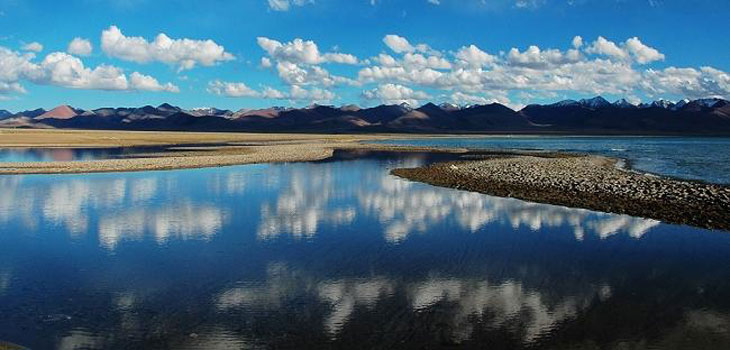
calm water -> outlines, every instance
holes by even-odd
[[[419,165],[431,160],[426,155],[382,156],[311,163],[256,165],[180,171],[50,176],[1,176],[0,186],[0,340],[40,349],[174,348],[179,349],[296,348],[434,348],[455,346],[486,348],[728,348],[730,340],[730,234],[663,224],[657,221],[519,201],[413,183],[387,175],[387,168]]]
[[[597,154],[627,159],[636,170],[682,178],[730,185],[730,138],[647,137],[590,137],[540,136],[536,137],[526,136],[508,137],[441,138],[437,139],[399,140],[384,141],[382,143],[425,146],[459,147],[497,149],[540,150],[565,151]]]
[[[165,147],[159,146],[144,146],[140,147],[97,148],[10,148],[0,148],[0,162],[39,162],[62,161],[77,161],[120,158],[137,155],[144,153],[168,151]]]

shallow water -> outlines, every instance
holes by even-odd
[[[519,201],[413,183],[388,175],[388,168],[420,165],[442,156],[432,155],[377,155],[354,159],[341,152],[339,157],[324,162],[254,165],[191,170],[112,174],[1,176],[0,184],[0,340],[38,349],[172,348],[177,349],[274,348],[435,348],[455,345],[483,348],[632,348],[728,348],[730,338],[730,234],[664,224],[657,221]]]
[[[387,140],[378,143],[425,146],[480,148],[493,149],[538,150],[564,151],[596,154],[627,159],[635,169],[646,172],[680,178],[730,185],[730,138],[690,137],[617,137],[613,136],[601,137],[535,136],[489,136],[487,137],[450,138],[437,138],[406,140]]]

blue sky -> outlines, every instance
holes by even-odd
[[[14,111],[67,104],[81,108],[171,103],[187,108],[211,106],[232,109],[307,105],[312,103],[373,105],[381,103],[453,102],[458,104],[498,102],[517,108],[529,103],[603,95],[610,99],[626,98],[630,101],[710,97],[730,98],[730,34],[726,27],[730,2],[703,0],[279,0],[214,1],[90,0],[44,1],[0,0],[0,108]]]

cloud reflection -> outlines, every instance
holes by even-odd
[[[511,280],[493,284],[484,279],[451,277],[447,278],[429,278],[419,281],[404,281],[383,276],[343,278],[312,283],[315,278],[301,271],[295,271],[280,263],[269,266],[266,280],[255,284],[243,285],[223,291],[217,296],[215,303],[221,312],[238,309],[254,312],[263,309],[272,310],[283,307],[287,301],[300,300],[306,296],[316,299],[327,311],[321,325],[325,332],[335,338],[350,322],[359,308],[380,313],[384,310],[375,310],[379,303],[396,295],[407,295],[409,305],[403,306],[411,312],[420,313],[436,310],[446,315],[454,340],[462,341],[470,339],[477,326],[488,329],[505,328],[516,335],[525,343],[533,342],[542,335],[548,333],[586,308],[599,296],[603,301],[611,296],[611,288],[607,285],[591,286],[573,294],[547,298],[537,289],[524,287],[519,281]]]
[[[338,174],[341,169],[328,163],[285,171],[272,166],[275,175],[285,186],[274,201],[264,201],[261,205],[261,223],[257,231],[259,239],[273,239],[285,234],[298,238],[310,238],[316,235],[322,224],[328,224],[336,227],[352,223],[356,217],[375,218],[382,226],[382,233],[385,240],[391,243],[399,243],[416,233],[425,233],[437,225],[452,222],[461,229],[476,233],[492,224],[508,225],[516,229],[524,227],[536,232],[546,228],[566,228],[572,231],[577,240],[583,240],[587,234],[604,239],[616,234],[624,233],[638,239],[661,222],[654,220],[566,207],[528,202],[516,199],[495,197],[476,193],[434,187],[412,182],[389,175],[384,169],[353,174]],[[358,178],[344,186],[337,182],[342,176],[354,176]],[[404,166],[413,164],[397,164]]]
[[[156,241],[161,244],[171,239],[187,240],[192,239],[209,239],[219,231],[223,225],[225,216],[222,210],[212,206],[202,205],[197,205],[187,202],[181,204],[152,210],[134,209],[116,214],[101,217],[99,221],[99,240],[101,245],[109,249],[114,249],[121,240],[141,240],[146,232],[150,232]]]
[[[200,177],[193,177],[186,171],[151,173],[143,175],[118,174],[39,177],[8,176],[0,178],[3,194],[0,198],[0,222],[18,220],[34,231],[41,224],[62,225],[71,236],[80,236],[89,232],[99,235],[99,242],[105,248],[114,249],[121,240],[139,240],[149,233],[159,244],[172,239],[209,238],[224,228],[226,216],[251,215],[247,208],[258,208],[251,221],[256,222],[256,237],[262,241],[288,236],[298,239],[315,237],[320,231],[351,225],[357,220],[362,220],[365,226],[374,221],[386,242],[397,244],[416,234],[425,233],[434,228],[449,225],[470,232],[479,232],[493,225],[502,225],[539,231],[545,228],[564,228],[572,231],[578,241],[592,235],[603,239],[622,232],[638,239],[658,225],[658,221],[489,196],[481,194],[434,187],[390,176],[384,167],[417,166],[424,162],[420,157],[406,158],[386,163],[364,160],[343,162],[301,163],[260,167],[253,173],[249,167],[222,168]]]

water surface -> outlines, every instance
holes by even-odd
[[[63,161],[83,161],[121,158],[133,156],[139,156],[145,153],[162,152],[170,152],[165,146],[136,146],[134,147],[91,148],[0,148],[0,162],[40,162]]]
[[[378,155],[361,158],[341,157],[323,162],[255,165],[190,170],[110,174],[1,176],[0,185],[0,340],[40,349],[170,348],[175,349],[300,348],[437,348],[454,346],[497,349],[526,348],[728,348],[730,337],[730,235],[644,219],[520,201],[414,183],[388,175],[388,168],[421,165],[440,155]]]
[[[662,137],[640,136],[621,137],[609,136],[604,137],[536,136],[487,136],[483,137],[443,138],[416,139],[412,140],[392,140],[382,141],[378,143],[439,147],[461,147],[483,149],[542,150],[588,153],[620,158],[629,160],[633,168],[641,171],[692,180],[700,180],[713,183],[730,184],[730,138],[696,137]]]

